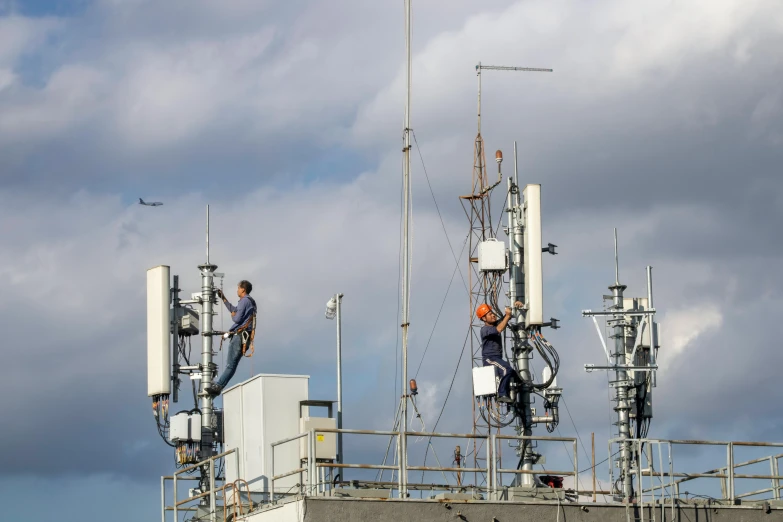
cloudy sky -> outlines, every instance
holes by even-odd
[[[237,379],[261,372],[310,374],[312,398],[334,398],[334,324],[323,319],[323,305],[333,292],[344,292],[345,427],[390,429],[397,401],[394,370],[398,352],[399,240],[404,69],[403,3],[380,1],[299,2],[178,0],[0,0],[0,201],[5,381],[0,452],[0,497],[10,520],[102,520],[111,505],[113,521],[134,521],[158,516],[160,475],[171,473],[173,456],[156,434],[145,385],[145,270],[168,263],[188,294],[198,289],[197,265],[204,261],[205,206],[212,205],[212,258],[226,275],[227,289],[244,277],[252,281],[262,314],[255,359],[242,362]],[[559,434],[588,440],[595,431],[599,458],[605,457],[610,417],[605,376],[584,374],[583,363],[600,362],[602,353],[593,325],[579,311],[598,307],[613,278],[612,226],[620,231],[620,276],[630,295],[645,294],[645,265],[652,264],[663,335],[652,437],[776,441],[780,432],[780,337],[774,327],[783,311],[782,228],[783,215],[783,10],[777,0],[606,1],[596,2],[486,0],[482,2],[414,2],[413,125],[420,148],[414,150],[414,239],[410,360],[413,374],[431,337],[418,377],[422,418],[431,429],[443,406],[467,331],[466,255],[452,274],[469,227],[457,197],[470,192],[475,129],[476,63],[554,68],[554,74],[489,72],[484,75],[483,132],[488,150],[502,149],[510,161],[514,139],[519,143],[520,182],[543,184],[544,241],[559,244],[559,256],[545,258],[545,315],[560,318],[563,329],[546,334],[562,355],[561,383],[573,422],[565,416]],[[463,358],[438,430],[470,431],[469,363]],[[137,197],[166,202],[157,209],[137,206]]]

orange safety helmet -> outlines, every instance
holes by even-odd
[[[476,315],[478,319],[484,319],[482,318],[491,312],[491,308],[486,304],[482,304],[477,308],[476,313]]]

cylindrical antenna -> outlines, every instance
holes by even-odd
[[[616,279],[615,284],[619,286],[619,270],[618,251],[617,228],[614,228],[614,247],[615,261],[615,265]]]
[[[517,147],[517,143],[515,139],[514,144],[514,184],[518,187],[519,187],[518,178],[518,166]]]
[[[654,267],[647,265],[647,284],[648,302],[648,306],[650,309],[654,308],[653,298],[652,281],[652,268]]]
[[[206,219],[206,256],[207,264],[209,264],[209,255],[210,251],[209,246],[209,205],[207,205]]]

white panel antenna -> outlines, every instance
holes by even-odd
[[[525,303],[527,310],[525,322],[526,326],[537,325],[543,325],[543,284],[542,261],[541,193],[541,184],[529,184],[523,189],[524,205],[524,221],[525,225],[524,238],[524,267],[525,289]]]
[[[148,396],[171,394],[171,389],[171,346],[170,323],[170,266],[162,265],[147,270],[147,346],[148,380]]]

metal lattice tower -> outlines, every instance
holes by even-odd
[[[500,171],[498,181],[493,184],[489,183],[485,154],[485,146],[481,131],[481,70],[500,70],[534,72],[553,72],[551,69],[483,65],[479,63],[476,67],[478,82],[477,111],[477,134],[474,144],[474,156],[471,189],[471,194],[459,197],[469,223],[468,275],[470,292],[469,299],[469,338],[473,367],[482,366],[481,353],[480,329],[484,324],[475,317],[474,312],[480,303],[496,303],[502,291],[502,276],[478,272],[478,247],[481,242],[494,237],[497,232],[493,230],[490,194],[492,190],[500,183]],[[476,408],[476,403],[471,394],[473,425],[472,434],[489,434],[489,425],[481,419]],[[479,467],[478,461],[482,460],[478,456],[481,452],[477,439],[473,438],[472,447],[474,467]]]

